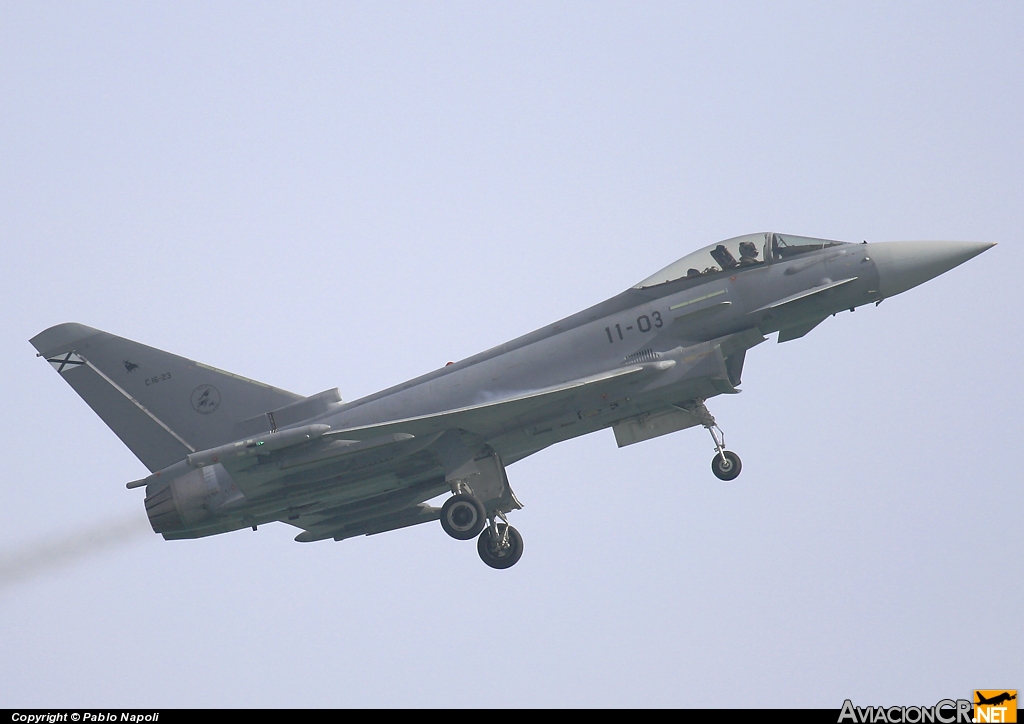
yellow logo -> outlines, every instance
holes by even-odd
[[[1000,724],[1017,722],[1017,690],[974,690],[974,704],[975,712],[973,721],[978,724],[998,723]]]

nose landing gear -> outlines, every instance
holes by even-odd
[[[712,471],[717,478],[724,481],[731,481],[738,477],[742,468],[741,460],[737,454],[724,448],[724,434],[705,405],[703,400],[699,399],[691,403],[685,404],[681,407],[694,416],[712,437],[715,445],[716,454],[711,463]]]

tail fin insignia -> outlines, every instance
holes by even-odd
[[[47,360],[58,372],[63,373],[66,369],[73,368],[84,363],[81,357],[73,352],[69,352],[64,355],[52,358]]]

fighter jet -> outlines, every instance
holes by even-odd
[[[197,538],[279,521],[302,529],[295,541],[341,540],[439,520],[445,533],[459,540],[477,539],[478,554],[488,566],[505,570],[521,559],[524,541],[506,516],[522,506],[510,486],[506,467],[555,443],[610,427],[620,448],[698,425],[709,431],[716,449],[711,465],[714,476],[728,482],[741,474],[740,456],[725,448],[723,434],[705,403],[714,396],[738,392],[747,351],[777,331],[779,343],[798,339],[838,312],[881,301],[942,274],[993,246],[987,243],[926,241],[851,243],[773,233],[755,233],[712,244],[678,260],[610,299],[497,347],[356,401],[343,402],[337,388],[306,397],[75,323],[55,325],[32,338],[31,343],[152,473],[126,486],[145,489],[145,508],[154,532],[169,540]],[[449,495],[439,508],[429,501]]]

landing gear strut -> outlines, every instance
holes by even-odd
[[[523,552],[523,539],[517,530],[508,524],[503,514],[498,511],[497,515],[505,522],[499,523],[492,517],[488,526],[480,535],[478,542],[478,553],[485,564],[496,569],[508,569],[520,560]]]
[[[520,559],[523,549],[522,536],[508,524],[505,513],[522,507],[509,486],[504,466],[498,454],[474,436],[455,430],[449,430],[434,443],[434,451],[445,474],[445,481],[451,488],[452,496],[446,500],[439,512],[440,525],[448,535],[459,540],[478,538],[478,552],[484,563],[493,568],[502,569],[509,568]]]
[[[716,454],[711,463],[713,474],[722,481],[733,481],[740,474],[742,467],[741,460],[737,454],[725,449],[724,434],[705,405],[703,400],[698,399],[692,403],[687,404],[682,407],[697,418],[702,426],[708,430],[715,444]]]

